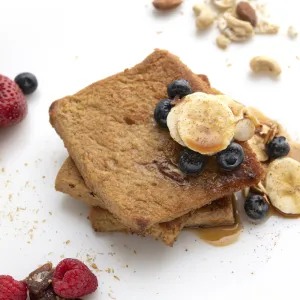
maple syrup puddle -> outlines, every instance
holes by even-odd
[[[238,240],[243,227],[238,213],[237,206],[237,199],[235,195],[233,195],[232,199],[234,211],[235,220],[235,224],[231,225],[224,226],[210,227],[192,228],[188,229],[188,230],[207,243],[217,247],[221,247],[230,245],[234,243]]]

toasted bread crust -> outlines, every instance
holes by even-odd
[[[182,175],[179,181],[161,171],[160,164],[171,164],[170,151],[165,150],[171,148],[176,157],[179,150],[167,131],[158,127],[153,120],[153,113],[156,103],[167,96],[166,89],[168,83],[176,79],[183,78],[190,81],[193,91],[202,91],[208,93],[217,93],[208,84],[192,72],[175,56],[165,51],[157,50],[141,63],[131,69],[95,83],[84,89],[73,96],[66,97],[53,104],[50,113],[50,121],[63,140],[69,152],[89,189],[96,193],[104,202],[109,211],[115,215],[126,226],[137,232],[143,232],[155,224],[171,220],[207,204],[216,199],[255,184],[259,182],[263,176],[263,170],[252,151],[247,144],[242,144],[245,152],[245,161],[239,169],[229,173],[220,172],[213,158],[208,159],[208,165],[202,174],[195,178],[189,178]]]

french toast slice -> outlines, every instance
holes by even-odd
[[[69,195],[74,198],[82,201],[94,207],[91,208],[90,219],[92,226],[96,232],[112,232],[123,231],[130,232],[130,229],[125,227],[115,216],[105,209],[105,205],[102,200],[87,188],[84,181],[74,163],[70,157],[67,157],[56,178],[55,187],[59,191]],[[183,227],[231,225],[234,224],[235,220],[231,197],[225,197],[225,198],[213,201],[211,204],[171,221],[154,225],[147,230],[143,235],[151,235],[156,239],[160,239],[167,245],[172,246]]]
[[[218,168],[214,157],[208,157],[206,169],[197,177],[188,177],[181,173],[176,166],[176,158],[181,148],[172,140],[168,131],[159,127],[153,119],[154,109],[159,100],[167,97],[167,84],[181,77],[189,81],[194,92],[217,93],[207,82],[191,72],[177,57],[164,50],[156,50],[141,63],[132,68],[91,85],[72,96],[68,96],[53,103],[49,110],[51,124],[63,140],[68,151],[89,189],[102,199],[107,209],[112,213],[127,227],[136,232],[143,232],[155,224],[169,221],[210,203],[217,199],[258,183],[263,176],[264,172],[254,153],[246,143],[241,143],[245,153],[244,162],[239,168],[231,172],[223,172]]]

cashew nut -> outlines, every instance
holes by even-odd
[[[226,37],[226,36],[222,34],[218,36],[216,40],[217,46],[222,49],[226,49],[231,42],[231,40]]]
[[[248,22],[240,20],[236,18],[231,14],[227,12],[225,12],[219,19],[218,23],[218,27],[222,34],[224,35],[228,38],[233,41],[244,41],[250,38],[254,35],[254,31],[252,25]]]
[[[213,23],[215,19],[215,15],[213,11],[211,10],[209,6],[205,5],[195,5],[193,8],[194,11],[197,17],[196,18],[196,25],[198,29],[204,29],[208,27]]]
[[[278,25],[272,24],[265,20],[261,20],[256,26],[255,29],[255,33],[260,34],[277,34],[279,30],[280,27]]]
[[[236,0],[213,0],[213,4],[219,8],[222,9],[226,9],[230,8],[234,6],[236,2]]]
[[[256,56],[258,57],[254,57],[250,62],[250,66],[253,72],[257,73],[258,72],[268,72],[273,75],[276,76],[278,76],[281,72],[281,68],[279,64],[273,59],[265,56]]]

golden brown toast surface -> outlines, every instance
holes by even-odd
[[[88,204],[96,207],[91,209],[90,220],[95,231],[101,232],[130,231],[130,229],[126,228],[115,216],[105,209],[104,202],[87,188],[78,170],[70,157],[66,159],[57,176],[55,185],[57,190],[67,194]],[[214,201],[211,204],[171,221],[154,225],[144,234],[151,235],[156,239],[161,239],[165,244],[172,246],[181,230],[184,226],[188,227],[201,226],[209,226],[230,225],[234,223],[235,221],[232,202],[229,197],[228,197]]]
[[[167,97],[167,84],[181,77],[189,81],[194,92],[201,91],[208,93],[216,93],[206,82],[192,72],[175,56],[165,51],[157,50],[141,63],[131,69],[95,83],[74,95],[66,97],[53,103],[50,108],[50,121],[64,142],[88,188],[100,197],[109,211],[115,215],[126,226],[137,232],[142,232],[157,223],[166,222],[205,205],[216,199],[258,183],[263,175],[263,170],[252,151],[247,144],[243,144],[245,155],[244,163],[236,170],[227,173],[219,171],[214,158],[210,158],[204,171],[199,177],[186,177],[172,164],[180,149],[170,137],[169,132],[158,127],[153,118],[153,111],[158,101]]]

